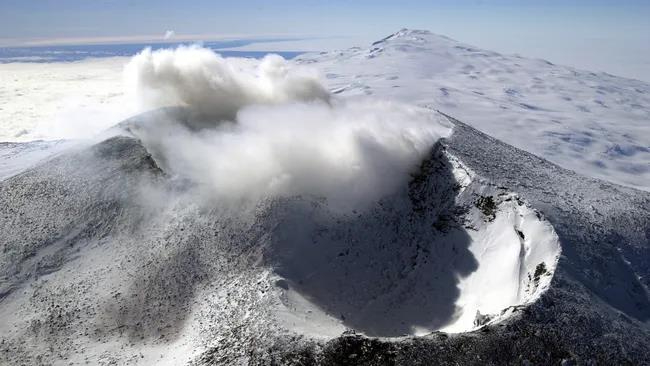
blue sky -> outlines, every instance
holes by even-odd
[[[574,24],[581,31],[600,26],[619,32],[618,28],[650,27],[650,0],[606,0],[518,0],[438,0],[346,0],[315,1],[311,0],[264,0],[215,1],[203,0],[187,1],[149,0],[0,0],[0,34],[4,37],[56,37],[105,36],[144,34],[156,34],[170,28],[180,33],[218,33],[259,34],[271,33],[341,35],[353,34],[382,33],[401,27],[433,28],[439,32],[444,32],[446,27],[460,28],[451,24],[460,23],[469,29],[479,30],[483,24],[510,31],[512,27],[547,30],[552,26],[563,27]]]
[[[325,1],[303,0],[174,1],[160,0],[0,0],[0,38],[17,44],[32,39],[123,37],[162,35],[166,30],[174,30],[177,35],[227,35],[250,36],[278,35],[297,36],[340,36],[341,44],[366,41],[379,38],[403,27],[427,29],[481,47],[503,52],[543,58],[556,62],[597,69],[639,78],[650,71],[650,0],[519,0],[428,0],[333,0]]]

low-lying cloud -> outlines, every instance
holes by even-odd
[[[163,36],[165,40],[169,40],[175,37],[176,34],[175,31],[171,30],[167,30],[164,34],[164,36]]]
[[[166,171],[194,181],[216,199],[248,199],[254,201],[264,197],[306,195],[324,197],[335,207],[343,209],[358,208],[392,192],[406,181],[437,140],[450,133],[450,128],[442,123],[435,114],[428,110],[391,102],[366,99],[344,100],[331,98],[314,71],[297,67],[278,56],[268,56],[260,61],[222,58],[209,50],[197,47],[151,52],[147,50],[133,58],[125,70],[134,95],[151,108],[167,106],[181,106],[190,112],[201,116],[201,128],[165,118],[149,121],[134,130]]]

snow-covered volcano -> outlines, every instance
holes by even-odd
[[[192,183],[161,167],[131,131],[89,147],[78,146],[0,183],[3,239],[1,319],[3,360],[28,362],[177,364],[193,361],[198,364],[228,364],[246,359],[253,364],[272,362],[294,364],[305,357],[321,364],[339,364],[353,353],[369,364],[388,359],[398,363],[475,360],[473,353],[504,362],[522,356],[539,362],[568,358],[616,360],[630,359],[616,347],[632,350],[633,360],[645,359],[645,323],[650,315],[646,291],[648,206],[650,199],[647,194],[587,179],[491,139],[459,123],[449,141],[437,144],[403,185],[363,210],[348,212],[330,208],[323,198],[302,196],[265,199],[253,206],[216,204]],[[386,344],[357,334],[395,338]],[[434,331],[467,332],[479,327],[481,331],[448,335]],[[472,354],[457,350],[459,344],[473,349]],[[609,338],[598,337],[598,329],[609,332]],[[503,352],[488,357],[495,347]],[[595,344],[604,351],[590,351]]]
[[[196,47],[141,54],[130,65],[136,86],[154,107],[170,107],[124,121],[91,142],[0,144],[6,162],[0,170],[0,271],[0,362],[10,364],[192,364],[199,365],[484,364],[557,364],[575,361],[587,364],[649,363],[650,317],[650,194],[585,177],[492,138],[450,116],[390,100],[364,98],[358,93],[405,99],[420,94],[408,102],[430,105],[427,93],[437,90],[434,69],[454,75],[455,62],[428,69],[426,61],[445,49],[481,59],[500,56],[462,48],[450,40],[419,31],[402,31],[373,45],[373,49],[303,57],[299,64],[333,68],[329,80],[342,83],[331,96],[311,73],[294,73],[293,66],[274,56],[261,62],[228,60]],[[365,66],[366,75],[345,69]],[[472,101],[485,106],[485,98]]]
[[[298,334],[310,339],[329,340],[351,330],[361,334],[386,337],[423,336],[437,330],[463,332],[505,320],[520,308],[534,302],[550,285],[560,252],[559,238],[548,221],[513,192],[485,181],[437,142],[425,158],[394,190],[355,210],[342,210],[324,197],[305,195],[280,197],[268,196],[252,203],[227,201],[205,195],[203,188],[166,163],[170,158],[157,154],[152,157],[137,137],[145,132],[136,120],[123,125],[123,134],[89,147],[77,146],[0,183],[5,238],[3,244],[2,323],[6,360],[33,359],[35,348],[44,360],[107,362],[135,360],[176,363],[196,355],[222,338],[239,352],[227,357],[240,358],[246,344],[235,331],[243,327],[245,336],[266,343],[284,334]]]

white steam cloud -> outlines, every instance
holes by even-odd
[[[238,110],[247,105],[278,103],[300,100],[329,100],[329,95],[313,71],[291,67],[282,57],[275,55],[266,56],[260,63],[252,64],[251,60],[245,61],[241,59],[226,59],[208,49],[196,46],[153,51],[146,49],[134,57],[126,68],[127,82],[130,89],[144,106],[150,108],[182,105],[214,121],[234,119]]]
[[[428,110],[385,101],[332,99],[313,71],[298,68],[278,56],[269,56],[261,61],[225,59],[206,49],[192,47],[152,52],[148,49],[133,58],[126,71],[134,92],[141,101],[151,107],[182,106],[203,117],[202,129],[189,128],[187,124],[158,118],[133,129],[167,171],[191,179],[219,199],[258,199],[270,196],[312,195],[326,198],[335,207],[343,209],[358,208],[392,192],[406,181],[437,140],[450,133],[450,127],[442,123],[437,115]]]

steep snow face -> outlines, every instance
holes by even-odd
[[[282,300],[275,313],[287,328],[316,337],[334,337],[349,328],[370,336],[393,337],[428,334],[433,331],[462,332],[505,319],[513,307],[532,303],[549,285],[560,254],[559,240],[551,225],[514,194],[481,181],[455,158],[439,150],[422,166],[422,176],[415,175],[406,194],[385,199],[373,210],[345,216],[333,214],[324,203],[287,206],[278,220],[268,224],[273,228],[270,244],[265,255],[278,276],[276,282]]]
[[[298,62],[314,64],[326,74],[329,87],[334,93],[344,95],[372,95],[397,99],[431,107],[456,117],[492,136],[579,173],[646,190],[650,190],[650,135],[648,125],[650,118],[650,85],[644,82],[617,77],[602,73],[598,74],[552,64],[546,61],[500,54],[484,50],[424,31],[403,30],[365,48],[300,56]]]
[[[469,249],[478,262],[477,270],[459,282],[460,296],[456,303],[459,310],[459,317],[441,329],[448,332],[460,332],[469,330],[506,317],[510,307],[529,304],[538,298],[542,292],[548,288],[560,253],[559,240],[551,225],[530,208],[522,203],[514,194],[502,194],[503,202],[496,208],[492,221],[485,222],[479,221],[478,231],[470,231],[471,243]]]

